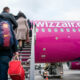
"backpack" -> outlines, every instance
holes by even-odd
[[[12,28],[12,24],[10,23],[11,22],[6,20],[0,19],[0,49],[3,49],[1,48],[6,49],[10,49],[10,47],[12,47],[14,43],[13,36],[12,30],[13,32]]]

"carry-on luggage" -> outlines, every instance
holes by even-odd
[[[12,80],[25,80],[25,72],[22,65],[21,66],[21,61],[15,60],[11,61],[9,64],[9,68],[8,73],[10,76]]]

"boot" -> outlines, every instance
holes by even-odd
[[[22,47],[20,47],[20,51],[22,51]]]

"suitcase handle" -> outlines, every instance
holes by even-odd
[[[20,60],[19,57],[19,55],[17,53],[13,58],[13,60]]]

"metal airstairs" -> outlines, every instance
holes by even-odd
[[[34,51],[35,35],[35,27],[33,27],[32,33],[32,37],[30,37],[30,44],[26,44],[26,42],[24,48],[23,47],[22,51],[19,51],[20,57],[20,59],[24,68],[25,72],[25,77],[26,79],[24,80],[35,80],[34,77],[35,77],[34,72],[35,74],[35,64]],[[9,80],[12,80],[10,78],[9,76]]]
[[[23,66],[25,70],[25,78],[27,78],[29,80],[36,80],[34,79],[35,77],[35,73],[34,75],[35,71],[35,60],[34,53],[36,52],[34,52],[35,38],[35,31],[36,33],[35,29],[36,30],[34,25],[32,32],[32,37],[30,37],[30,44],[26,44],[25,42],[25,45],[23,49],[20,53],[20,58],[22,62]]]
[[[27,44],[25,43],[23,50],[19,52],[20,54],[20,59],[25,70],[25,78],[28,78],[29,76],[30,66],[31,54],[31,48],[32,38],[30,38],[30,44]]]

